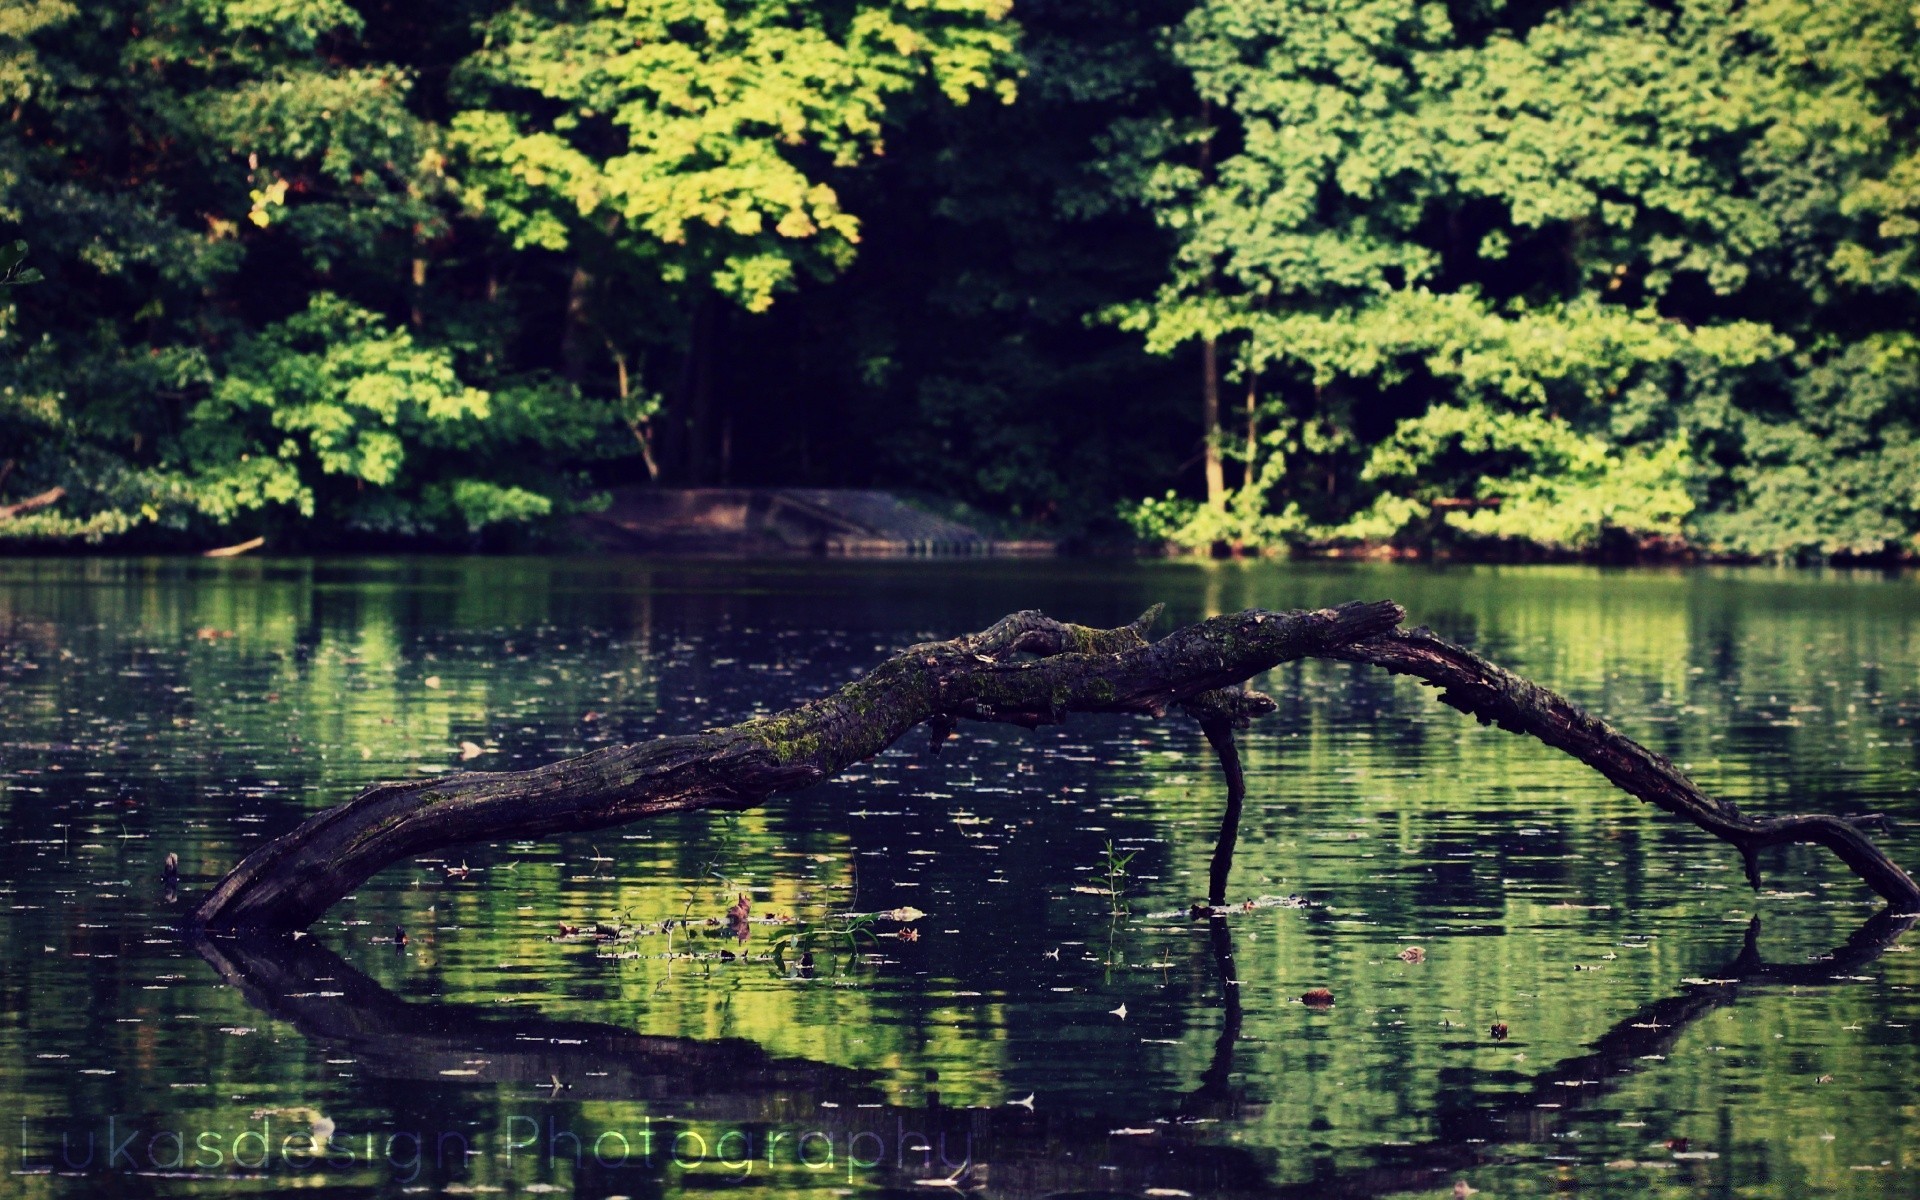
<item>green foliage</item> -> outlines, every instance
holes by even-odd
[[[1229,348],[1232,374],[1259,395],[1252,444],[1225,444],[1249,477],[1224,509],[1155,500],[1134,513],[1139,532],[1178,544],[1502,539],[1562,550],[1592,550],[1608,533],[1764,555],[1876,554],[1909,544],[1916,527],[1899,476],[1911,427],[1896,360],[1876,339],[1908,336],[1915,321],[1913,88],[1913,14],[1881,0],[1822,6],[1788,0],[1732,13],[1718,6],[1587,0],[1539,11],[1453,9],[1398,0],[1234,3],[1202,3],[1183,25],[1177,48],[1211,117],[1165,140],[1127,179],[1180,239],[1175,270],[1152,301],[1112,306],[1106,314],[1157,353],[1210,338]],[[1892,301],[1865,310],[1868,290]]]
[[[372,313],[323,292],[312,299],[306,311],[270,327],[235,347],[227,373],[208,396],[189,411],[177,454],[193,482],[196,506],[219,521],[271,506],[290,506],[309,519],[316,514],[316,493],[338,482],[389,490],[400,484],[411,446],[451,448],[473,441],[487,412],[487,394],[462,385],[446,352],[421,349],[406,332],[392,329]]]
[[[23,240],[17,240],[9,245],[0,245],[0,288],[5,288],[39,282],[44,278],[38,269],[24,265],[28,252],[28,244]],[[4,297],[6,293],[0,291],[0,297]]]
[[[1,535],[203,545],[229,526],[317,544],[373,535],[461,543],[549,533],[610,485],[659,481],[897,486],[985,513],[1006,531],[1116,530],[1194,550],[1376,545],[1577,554],[1643,545],[1785,559],[1912,555],[1920,517],[1913,491],[1920,297],[1920,21],[1905,0],[1438,2],[1434,0],[1026,0],[566,0],[373,6],[335,0],[21,0],[0,16],[0,486],[8,498],[64,488],[61,504],[7,521]]]
[[[602,0],[586,8],[538,4],[511,7],[487,21],[484,47],[463,65],[463,88],[475,103],[450,123],[454,142],[467,162],[465,200],[519,246],[565,251],[589,229],[609,234],[621,253],[644,260],[670,283],[709,284],[752,311],[762,310],[804,270],[828,276],[850,263],[860,226],[819,171],[821,164],[845,167],[880,151],[887,105],[927,80],[954,103],[995,85],[1011,100],[1010,82],[996,79],[999,60],[1010,47],[1005,0],[946,0],[841,8],[774,0],[732,5],[705,0]],[[540,98],[533,112],[519,97]]]
[[[502,527],[536,527],[594,502],[596,485],[652,468],[659,423],[696,347],[688,317],[713,293],[758,310],[801,277],[831,275],[851,262],[860,229],[833,176],[879,154],[898,108],[1012,94],[1004,0],[826,6],[784,3],[455,4],[430,11],[299,0],[108,0],[96,10],[39,0],[0,15],[0,89],[13,105],[0,130],[0,222],[31,230],[50,285],[0,320],[0,463],[11,463],[6,489],[65,487],[61,509],[9,524],[8,536],[107,536],[140,530],[199,541],[221,526],[273,527],[278,545],[368,533],[459,540]],[[34,278],[10,258],[0,268],[10,283]]]
[[[1729,473],[1736,501],[1702,522],[1704,534],[1716,543],[1746,554],[1807,559],[1880,554],[1889,544],[1920,553],[1920,338],[1910,335],[1870,336],[1840,351],[1804,360],[1791,384],[1792,406],[1785,413],[1739,413],[1742,457]]]

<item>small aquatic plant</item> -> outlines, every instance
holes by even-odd
[[[1130,862],[1137,855],[1138,850],[1120,853],[1111,839],[1105,843],[1103,868],[1106,879],[1106,888],[1109,898],[1111,914],[1115,916],[1127,915],[1130,911],[1124,902],[1123,898]]]
[[[787,969],[786,955],[796,950],[801,952],[803,967],[811,967],[815,948],[837,952],[843,945],[848,953],[849,964],[856,962],[863,947],[878,948],[879,940],[872,928],[880,914],[844,913],[824,924],[814,925],[799,921],[788,931],[773,941],[771,946],[776,966],[784,973]]]

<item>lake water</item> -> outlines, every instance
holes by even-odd
[[[508,1194],[621,1195],[1451,1195],[1458,1180],[1486,1195],[1920,1197],[1920,965],[1906,929],[1824,850],[1770,853],[1756,894],[1730,848],[1635,802],[1556,751],[1471,722],[1412,683],[1339,663],[1290,664],[1259,682],[1281,705],[1244,740],[1250,790],[1226,917],[1196,921],[1223,792],[1203,738],[1181,719],[1084,718],[1039,732],[967,725],[937,759],[918,736],[835,781],[736,816],[704,814],[543,842],[476,845],[383,872],[295,943],[193,945],[177,933],[182,909],[250,848],[377,780],[532,765],[604,745],[717,725],[822,693],[910,642],[973,630],[1018,607],[1108,625],[1164,600],[1168,625],[1219,612],[1391,597],[1437,631],[1582,702],[1751,811],[1920,812],[1920,583],[1910,577],[1776,572],[1098,562],[671,564],[609,559],[0,560],[0,1194],[28,1196]],[[723,915],[743,895],[752,906],[742,941]],[[177,894],[160,880],[168,852],[182,864]],[[1920,843],[1894,838],[1895,858],[1920,864]]]

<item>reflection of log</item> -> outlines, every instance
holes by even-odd
[[[886,1103],[873,1073],[816,1061],[774,1057],[752,1041],[645,1035],[611,1025],[551,1019],[496,1007],[407,1002],[310,939],[199,937],[194,947],[256,1010],[345,1055],[373,1077],[443,1087],[522,1085],[518,1093],[569,1106],[583,1100],[641,1102],[665,1146],[675,1121],[694,1120],[755,1133],[761,1163],[769,1162],[768,1134],[783,1135],[789,1148],[804,1134],[819,1130],[845,1148],[850,1134],[877,1137],[885,1155],[872,1178],[930,1182],[956,1174],[951,1164],[968,1166],[963,1183],[984,1184],[988,1196],[1027,1197],[1163,1186],[1196,1194],[1257,1194],[1266,1184],[1255,1156],[1242,1148],[1136,1136],[1113,1137],[1116,1119],[1103,1114],[1036,1113],[1022,1106],[946,1109],[930,1094],[924,1108]],[[930,1164],[911,1139],[923,1139],[935,1149]],[[552,1112],[533,1110],[543,1131]],[[556,1118],[564,1130],[570,1118],[565,1109]]]
[[[1234,687],[1282,662],[1314,655],[1374,664],[1442,687],[1441,700],[1488,722],[1535,737],[1588,763],[1624,790],[1735,844],[1747,859],[1749,877],[1758,883],[1754,856],[1760,847],[1791,842],[1825,844],[1890,903],[1920,907],[1920,888],[1849,820],[1823,815],[1754,819],[1701,793],[1677,768],[1565,699],[1422,631],[1398,632],[1399,605],[1355,602],[1334,609],[1287,613],[1249,611],[1210,619],[1148,644],[1143,635],[1152,615],[1113,631],[1060,624],[1034,612],[1016,613],[979,634],[913,647],[836,692],[784,713],[698,734],[603,750],[529,771],[471,774],[385,785],[319,815],[247,856],[197,905],[191,921],[216,931],[301,929],[379,869],[406,856],[475,841],[596,829],[673,811],[752,808],[772,795],[806,788],[878,753],[921,723],[931,726],[936,749],[960,719],[1040,725],[1080,712],[1160,714],[1177,703],[1199,720],[1229,776],[1229,806],[1209,888],[1211,901],[1222,901],[1243,790],[1232,730],[1273,707],[1272,700]]]
[[[1232,1080],[1236,1049],[1243,1021],[1240,985],[1229,924],[1226,918],[1216,915],[1209,918],[1209,944],[1217,979],[1222,992],[1222,1024],[1215,1040],[1213,1057],[1197,1088],[1188,1096],[1176,1115],[1177,1119],[1188,1120],[1207,1118],[1220,1119],[1236,1115],[1238,1099]]]
[[[1665,1057],[1686,1030],[1708,1014],[1736,1002],[1744,988],[1766,986],[1817,987],[1843,983],[1879,957],[1917,918],[1882,911],[1855,931],[1843,946],[1813,961],[1775,965],[1762,960],[1757,947],[1758,917],[1749,924],[1742,952],[1703,981],[1689,984],[1680,993],[1644,1006],[1592,1042],[1588,1052],[1562,1061],[1530,1079],[1524,1091],[1464,1106],[1456,1099],[1438,1113],[1439,1136],[1431,1142],[1392,1150],[1389,1161],[1280,1190],[1281,1196],[1357,1198],[1436,1188],[1458,1171],[1504,1160],[1500,1147],[1547,1141],[1561,1131],[1565,1116],[1611,1095],[1624,1080]]]
[[[1548,1140],[1561,1131],[1567,1114],[1598,1103],[1634,1074],[1655,1068],[1686,1030],[1753,987],[1840,985],[1879,957],[1915,920],[1882,913],[1858,929],[1838,950],[1811,962],[1767,964],[1757,951],[1758,922],[1750,924],[1741,953],[1706,980],[1640,1009],[1591,1042],[1588,1051],[1543,1070],[1509,1093],[1461,1103],[1450,1088],[1436,1117],[1437,1135],[1430,1143],[1373,1151],[1366,1165],[1323,1174],[1310,1181],[1275,1181],[1247,1149],[1202,1141],[1212,1126],[1190,1120],[1232,1116],[1238,1097],[1230,1082],[1240,1022],[1228,921],[1212,919],[1211,955],[1227,996],[1225,1019],[1210,1067],[1167,1125],[1145,1120],[1142,1113],[1037,1114],[1016,1106],[959,1110],[886,1104],[870,1073],[825,1063],[773,1057],[753,1042],[645,1035],[611,1025],[545,1019],[534,1013],[486,1006],[406,1002],[312,940],[196,938],[201,954],[256,1010],[346,1054],[377,1078],[454,1087],[514,1083],[564,1101],[622,1099],[646,1102],[655,1120],[694,1119],[738,1126],[791,1123],[791,1131],[884,1131],[890,1139],[903,1129],[966,1151],[973,1180],[991,1197],[1037,1197],[1072,1192],[1139,1194],[1153,1187],[1217,1196],[1366,1198],[1443,1186],[1457,1172],[1507,1160],[1505,1147]],[[924,1170],[911,1152],[903,1162],[917,1178],[946,1176],[948,1169]],[[1145,1124],[1161,1131],[1151,1136],[1113,1136],[1112,1129]],[[568,1090],[548,1092],[556,1077]]]
[[[982,633],[911,648],[832,694],[781,714],[699,734],[603,750],[531,771],[471,774],[381,786],[320,815],[247,856],[196,908],[193,921],[217,930],[301,929],[380,868],[409,855],[478,840],[597,829],[667,812],[754,807],[773,794],[799,790],[879,753],[922,722],[933,726],[936,745],[960,718],[1034,725],[1059,721],[1071,712],[1160,713],[1286,662],[1390,629],[1403,615],[1397,604],[1385,602],[1298,613],[1246,612],[1191,625],[1149,645],[1142,636],[1146,620],[1111,631],[1064,625],[1032,612],[1013,614]]]
[[[237,989],[254,1008],[293,1025],[304,1036],[340,1047],[376,1076],[417,1081],[511,1083],[544,1088],[561,1079],[569,1099],[675,1100],[683,1113],[713,1111],[738,1120],[765,1100],[792,1092],[862,1102],[878,1101],[871,1074],[807,1060],[775,1058],[747,1039],[702,1040],[641,1034],[602,1023],[557,1021],[515,1008],[410,1004],[311,939],[199,939],[193,945],[228,985]]]

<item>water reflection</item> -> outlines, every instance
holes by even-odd
[[[645,1102],[652,1106],[648,1126],[667,1147],[690,1121],[741,1132],[733,1160],[786,1129],[793,1138],[825,1136],[827,1144],[862,1145],[880,1178],[940,1182],[1008,1200],[1089,1191],[1156,1194],[1199,1188],[1212,1195],[1371,1197],[1433,1188],[1470,1170],[1510,1159],[1512,1147],[1558,1138],[1575,1114],[1601,1106],[1631,1076],[1664,1059],[1691,1027],[1754,988],[1843,986],[1884,954],[1919,918],[1882,911],[1861,925],[1842,945],[1807,962],[1776,964],[1760,955],[1758,917],[1748,924],[1742,949],[1707,978],[1687,981],[1678,993],[1647,1004],[1593,1039],[1587,1052],[1526,1075],[1518,1093],[1484,1098],[1470,1075],[1437,1100],[1439,1137],[1379,1153],[1377,1162],[1302,1181],[1269,1179],[1244,1150],[1190,1138],[1192,1128],[1238,1114],[1232,1078],[1242,1016],[1229,922],[1211,917],[1207,930],[1224,1012],[1212,1059],[1195,1088],[1175,1110],[1138,1128],[1115,1128],[1120,1115],[1043,1112],[1024,1102],[989,1108],[946,1109],[935,1096],[911,1109],[888,1103],[870,1073],[803,1059],[775,1057],[751,1040],[648,1036],[603,1023],[501,1013],[479,1006],[404,1000],[311,938],[234,939],[194,936],[193,949],[265,1018],[288,1023],[338,1062],[352,1062],[385,1080],[437,1084],[454,1075],[554,1104],[603,1099]],[[873,1158],[888,1140],[878,1131],[909,1129],[917,1140],[939,1149],[940,1168],[920,1152]],[[662,1150],[659,1163],[697,1171],[688,1142],[677,1159]],[[727,1153],[703,1138],[707,1164],[725,1164]],[[524,1125],[528,1137],[550,1125]]]
[[[723,723],[830,689],[903,645],[981,626],[1018,607],[1111,624],[1165,599],[1176,622],[1213,607],[1296,607],[1391,595],[1440,631],[1577,699],[1754,813],[1815,809],[1920,817],[1920,590],[1913,580],[1712,571],[1414,570],[1361,564],[664,564],[610,559],[0,563],[0,1130],[31,1118],[36,1153],[107,1122],[225,1130],[317,1112],[360,1139],[357,1170],[166,1184],[186,1192],[558,1189],[573,1195],[688,1195],[723,1182],[717,1163],[653,1176],[484,1156],[416,1174],[367,1163],[365,1137],[427,1126],[498,1141],[514,1118],[717,1136],[732,1128],[861,1130],[860,1117],[978,1133],[989,1169],[960,1180],[1018,1194],[1163,1186],[1204,1194],[1384,1188],[1461,1173],[1484,1193],[1909,1197],[1918,1165],[1905,1130],[1920,1098],[1920,961],[1901,942],[1839,984],[1747,971],[1738,999],[1684,1019],[1626,1075],[1583,1064],[1663,998],[1704,1003],[1684,978],[1720,979],[1756,912],[1775,962],[1848,940],[1872,897],[1816,851],[1772,853],[1756,896],[1726,848],[1635,803],[1559,753],[1472,724],[1409,683],[1331,663],[1295,664],[1256,684],[1282,706],[1239,740],[1247,788],[1223,913],[1187,919],[1209,890],[1223,801],[1215,755],[1190,721],[1091,720],[1035,733],[965,726],[937,761],[906,745],[835,782],[724,821],[678,819],[543,843],[504,842],[383,872],[315,931],[339,961],[230,962],[235,988],[175,937],[163,862],[175,852],[185,902],[254,844],[376,780],[536,764],[606,744]],[[771,960],[783,924],[729,937],[728,910],[746,895],[752,920],[833,928],[845,913],[918,908],[917,940],[891,936],[805,978]],[[917,1187],[913,1171],[823,1172],[790,1162],[725,1185],[761,1195]],[[25,1175],[9,1135],[0,1190],[36,1199],[163,1187],[109,1173]],[[1118,920],[1101,871],[1107,845],[1132,856]],[[609,945],[555,934],[604,922],[660,932]],[[365,993],[384,992],[355,1016],[322,992]],[[1314,987],[1334,993],[1330,1009],[1298,1003]]]

